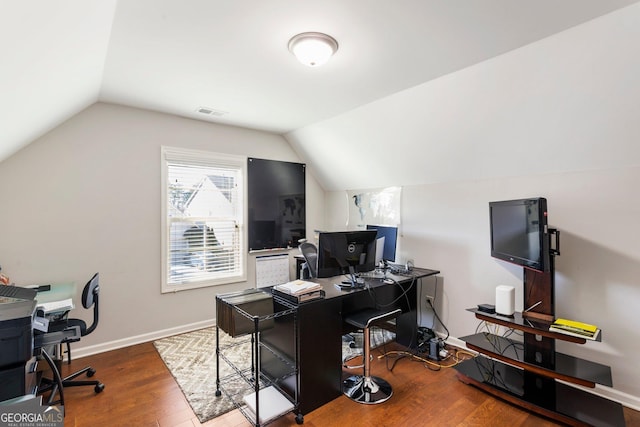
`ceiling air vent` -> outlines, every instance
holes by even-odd
[[[201,114],[216,117],[220,117],[224,115],[228,114],[228,112],[214,109],[213,108],[205,107],[200,107],[195,111]]]

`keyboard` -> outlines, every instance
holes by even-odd
[[[405,268],[397,268],[393,267],[388,271],[392,274],[399,276],[410,277],[414,277],[414,275],[412,271]]]
[[[12,285],[0,285],[0,296],[5,297],[19,299],[33,300],[37,293],[35,290],[30,289]]]
[[[367,279],[382,279],[386,277],[384,273],[385,272],[373,270],[375,271],[366,272],[362,272],[358,274],[358,278],[359,277]]]

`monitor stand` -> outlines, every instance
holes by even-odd
[[[358,277],[353,266],[349,266],[349,277],[352,289],[353,288],[360,288],[364,287],[365,283],[364,279]]]

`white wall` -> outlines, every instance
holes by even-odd
[[[99,328],[75,347],[80,356],[86,347],[96,351],[211,323],[215,320],[215,294],[255,286],[255,256],[248,256],[248,282],[161,295],[160,200],[160,146],[164,145],[289,161],[301,161],[281,136],[108,104],[98,103],[87,109],[6,160],[0,163],[0,264],[7,275],[18,284],[76,282],[79,302],[82,287],[95,271],[99,271],[101,280],[101,315]],[[309,231],[322,226],[322,214],[319,208],[323,203],[324,194],[312,176],[307,176],[307,206]],[[90,320],[91,315],[80,307],[71,314]]]
[[[465,309],[480,303],[493,303],[495,286],[505,284],[517,286],[518,309],[522,309],[522,269],[489,257],[488,201],[537,196],[548,198],[550,222],[561,230],[561,256],[557,258],[556,314],[602,326],[603,342],[580,346],[559,344],[558,350],[612,366],[614,389],[604,391],[634,408],[640,408],[640,371],[635,367],[639,340],[640,264],[640,201],[635,197],[640,179],[640,89],[640,5],[634,5],[536,43],[287,135],[296,151],[315,162],[332,165],[317,175],[325,188],[333,191],[327,195],[327,229],[344,228],[344,191],[402,185],[401,258],[415,258],[416,265],[442,270],[443,298],[436,303],[454,338],[473,333],[478,322]]]

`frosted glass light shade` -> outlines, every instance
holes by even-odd
[[[327,62],[330,58],[338,49],[338,44],[336,40],[326,34],[314,32],[309,32],[296,35],[289,42],[289,49],[299,61],[305,65],[313,67],[319,66]]]

